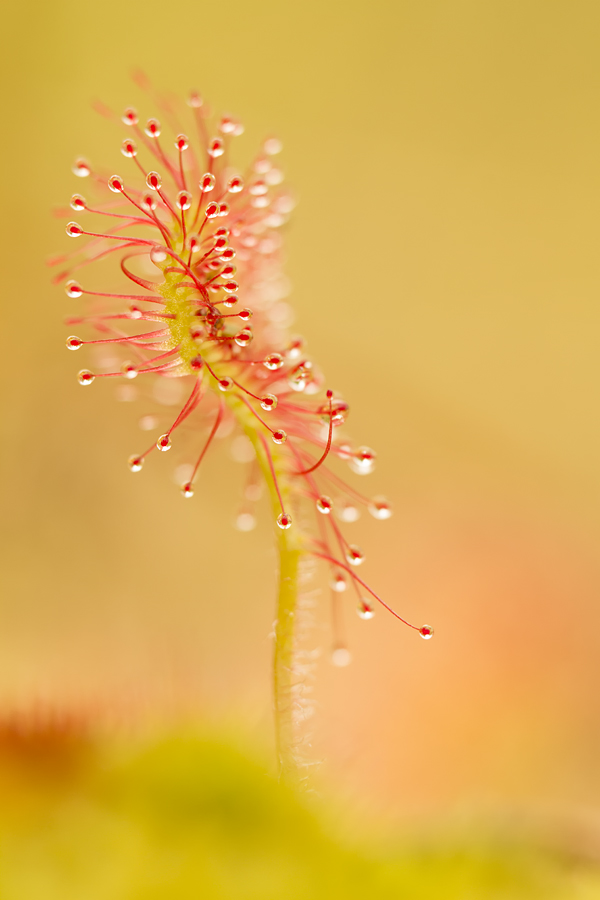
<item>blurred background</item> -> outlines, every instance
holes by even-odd
[[[73,303],[51,281],[45,258],[71,248],[52,210],[86,187],[69,170],[76,155],[121,172],[120,130],[92,110],[95,99],[119,110],[132,103],[146,116],[156,113],[130,77],[141,66],[158,88],[182,94],[196,87],[216,110],[238,114],[247,128],[238,150],[243,160],[266,135],[283,139],[282,165],[299,201],[285,236],[296,331],[306,337],[311,354],[352,407],[347,431],[378,452],[378,470],[356,486],[390,498],[396,514],[385,524],[363,517],[346,532],[368,552],[364,575],[407,619],[433,624],[437,636],[426,644],[382,612],[366,624],[347,608],[347,632],[354,663],[345,670],[330,667],[328,596],[322,593],[311,646],[321,649],[314,686],[317,709],[311,727],[316,786],[358,815],[396,822],[515,815],[584,829],[586,852],[600,852],[600,712],[598,662],[600,655],[600,412],[598,214],[600,207],[600,7],[592,0],[428,0],[199,2],[170,6],[152,0],[93,4],[5,0],[2,15],[2,306],[2,597],[0,615],[0,703],[9,712],[46,706],[125,723],[195,719],[235,731],[242,743],[271,753],[270,632],[274,609],[275,559],[267,508],[256,531],[244,535],[232,528],[243,477],[226,441],[207,461],[193,501],[183,503],[172,474],[176,459],[154,459],[140,477],[131,477],[124,462],[148,440],[137,424],[147,410],[142,402],[119,402],[110,379],[82,392],[74,376],[82,361],[63,350]]]

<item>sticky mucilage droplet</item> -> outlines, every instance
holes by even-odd
[[[65,291],[68,296],[72,298],[78,298],[82,296],[83,290],[79,283],[73,280],[67,282],[65,287]]]
[[[82,370],[78,373],[77,377],[79,384],[83,386],[87,386],[91,384],[95,379],[95,375],[91,371],[87,370]]]
[[[268,394],[263,396],[260,400],[260,404],[263,410],[268,411],[272,411],[276,409],[278,402],[278,398],[272,394]]]
[[[158,438],[156,445],[157,449],[161,451],[165,452],[171,449],[171,441],[170,436],[167,432]]]
[[[331,513],[333,507],[333,503],[330,497],[325,495],[321,495],[316,502],[316,507],[319,512],[326,515]]]
[[[369,602],[362,598],[357,605],[357,615],[363,620],[371,620],[374,616],[374,610],[372,606]]]
[[[392,515],[393,510],[389,502],[383,497],[374,497],[371,501],[368,507],[369,512],[375,519],[382,520],[389,519]]]
[[[128,460],[128,466],[131,471],[135,473],[141,471],[144,462],[143,457],[135,455],[131,455]]]
[[[347,560],[350,565],[355,566],[359,566],[364,562],[365,556],[364,552],[356,545],[350,545],[346,548],[345,555]]]
[[[279,370],[283,366],[284,362],[282,355],[279,353],[272,353],[263,360],[263,364],[268,370],[273,371]]]

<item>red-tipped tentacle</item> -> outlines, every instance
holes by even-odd
[[[385,608],[395,617],[409,627],[420,632],[420,627],[413,624],[401,616],[391,607],[384,601],[363,581],[356,574],[350,567],[330,556],[321,552],[310,550],[311,555],[325,560],[334,564],[338,567],[343,569],[359,584]]]

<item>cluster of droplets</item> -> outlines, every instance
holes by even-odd
[[[276,298],[263,287],[279,270],[280,230],[294,205],[291,196],[280,188],[284,176],[272,160],[281,150],[280,140],[271,137],[246,172],[234,170],[229,161],[232,139],[243,132],[242,124],[228,115],[221,118],[215,135],[211,137],[201,97],[194,92],[189,99],[195,139],[178,129],[168,151],[159,119],[149,118],[142,127],[136,109],[127,108],[120,119],[134,134],[123,139],[120,153],[132,164],[135,178],[95,171],[85,159],[77,159],[72,170],[79,178],[91,178],[97,188],[110,193],[92,205],[78,192],[69,202],[73,211],[102,217],[109,225],[99,231],[70,220],[65,229],[71,238],[88,237],[83,251],[56,260],[69,263],[56,279],[65,281],[69,298],[91,297],[94,305],[112,300],[125,305],[118,310],[71,317],[68,322],[92,325],[98,336],[88,341],[71,334],[66,347],[74,352],[87,344],[126,349],[130,356],[114,371],[80,370],[78,382],[87,387],[97,378],[114,377],[132,380],[141,375],[186,379],[191,392],[174,421],[145,452],[128,457],[129,470],[139,473],[152,450],[170,451],[175,430],[194,420],[209,428],[209,435],[181,488],[183,498],[192,498],[198,469],[216,435],[230,422],[257,436],[250,448],[251,473],[245,489],[245,505],[236,520],[241,531],[251,530],[256,522],[251,506],[260,497],[256,476],[257,457],[281,505],[275,523],[284,532],[293,526],[292,512],[284,506],[282,497],[307,498],[313,503],[317,535],[305,549],[330,565],[332,601],[349,588],[356,590],[358,616],[365,621],[373,618],[375,600],[428,640],[434,632],[429,626],[412,626],[377,596],[353,571],[366,560],[361,547],[347,542],[337,522],[355,522],[362,504],[376,520],[387,520],[393,512],[385,497],[366,498],[329,469],[330,458],[340,458],[356,475],[368,475],[375,468],[376,454],[369,446],[354,447],[335,433],[349,415],[348,403],[324,388],[322,375],[307,356],[302,338],[289,339],[274,313]],[[131,286],[118,293],[90,290],[72,276],[73,271],[112,254],[119,254],[121,272]],[[332,658],[334,665],[347,665],[350,651],[336,638]],[[129,334],[128,322],[151,323],[149,330]],[[150,158],[151,166],[144,165],[139,157]]]

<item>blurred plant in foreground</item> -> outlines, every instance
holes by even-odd
[[[95,739],[82,721],[37,716],[0,723],[0,897],[4,900],[190,900],[204,897],[214,900],[353,900],[367,896],[373,900],[527,900],[592,900],[600,895],[600,876],[589,864],[548,853],[516,841],[479,837],[460,841],[441,838],[403,844],[387,839],[383,848],[363,837],[358,845],[338,840],[322,814],[327,810],[277,783],[229,742],[207,735],[182,732],[151,739]]]
[[[71,238],[89,238],[83,247],[52,262],[68,263],[55,280],[65,280],[69,298],[88,297],[91,304],[85,315],[71,316],[68,323],[93,327],[97,335],[89,340],[71,334],[66,347],[75,351],[87,344],[127,353],[127,357],[115,358],[112,371],[81,370],[77,378],[85,387],[98,378],[132,379],[142,375],[187,381],[188,397],[169,428],[143,452],[129,457],[130,470],[140,472],[152,451],[167,452],[184,430],[195,437],[208,432],[180,490],[184,498],[192,498],[199,467],[219,429],[234,427],[246,437],[249,465],[245,496],[249,505],[260,495],[260,472],[268,487],[277,528],[279,557],[279,595],[275,627],[274,688],[279,765],[283,774],[296,776],[300,761],[297,728],[310,709],[305,698],[305,681],[311,657],[299,647],[306,607],[301,590],[309,559],[323,561],[329,566],[336,630],[331,661],[346,666],[351,656],[339,634],[340,596],[349,586],[356,594],[358,616],[368,621],[374,615],[374,599],[426,640],[433,635],[432,627],[410,625],[355,573],[364,558],[363,550],[347,541],[337,521],[352,520],[358,504],[364,504],[376,519],[388,519],[392,509],[384,498],[366,498],[328,468],[331,457],[346,461],[357,475],[372,471],[376,455],[369,447],[355,447],[334,433],[345,421],[349,405],[325,386],[322,375],[305,354],[302,338],[291,338],[281,320],[281,230],[294,204],[289,193],[280,188],[283,176],[271,159],[282,149],[279,140],[270,138],[243,175],[230,162],[231,141],[244,130],[237,119],[222,116],[212,137],[200,95],[189,96],[194,139],[184,134],[177,109],[169,102],[157,99],[173,131],[173,140],[166,142],[160,120],[151,117],[142,128],[136,110],[128,107],[120,119],[131,133],[122,142],[122,152],[132,169],[131,178],[99,171],[80,158],[72,169],[77,176],[91,179],[98,199],[91,201],[76,193],[71,200],[72,209],[106,223],[105,227],[70,221],[66,229]],[[72,277],[75,271],[108,257],[118,259],[120,276],[129,287],[94,291]],[[254,517],[249,506],[237,518],[242,531],[253,527]],[[308,525],[308,509],[314,513],[314,529]],[[146,331],[129,328],[151,322]]]

